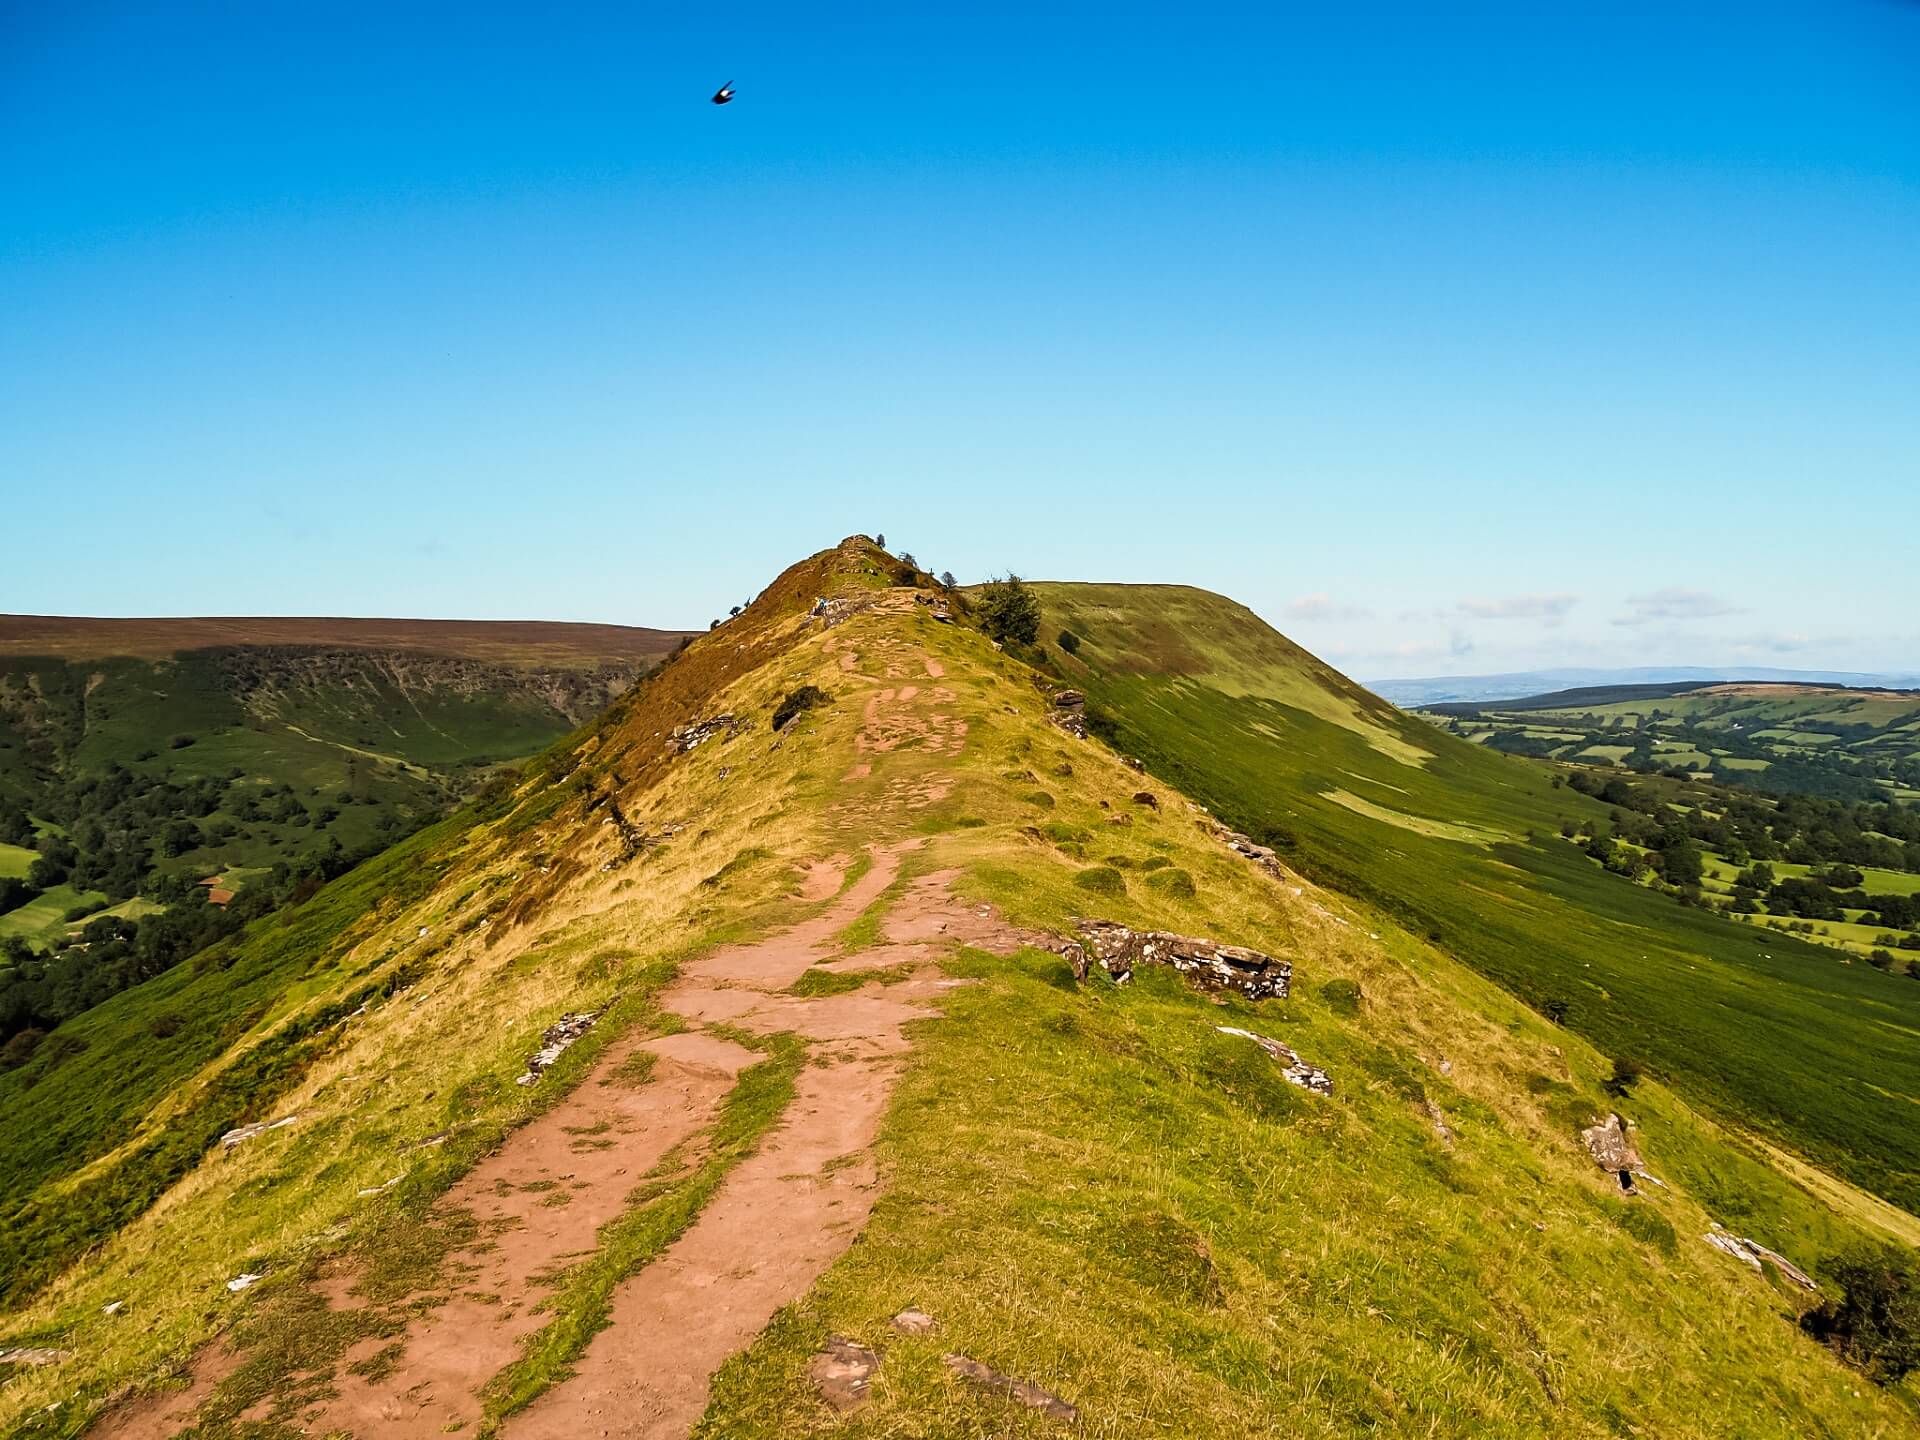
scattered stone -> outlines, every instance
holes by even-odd
[[[73,1352],[43,1347],[0,1347],[0,1365],[43,1366],[58,1364],[70,1358]]]
[[[1282,1075],[1288,1082],[1317,1094],[1330,1096],[1333,1092],[1332,1080],[1324,1071],[1306,1062],[1288,1046],[1277,1040],[1235,1027],[1218,1026],[1217,1030],[1221,1033],[1251,1040],[1283,1066]]]
[[[1288,877],[1275,851],[1254,841],[1249,837],[1212,820],[1197,822],[1201,828],[1226,844],[1229,848],[1255,864],[1275,880],[1283,880]]]
[[[1622,1190],[1629,1194],[1636,1193],[1633,1181],[1634,1172],[1643,1169],[1643,1163],[1627,1134],[1626,1122],[1617,1113],[1580,1131],[1582,1140],[1597,1165],[1616,1174]]]
[[[1451,1148],[1453,1143],[1453,1134],[1447,1124],[1442,1110],[1434,1100],[1428,1099],[1424,1103],[1425,1112],[1432,1123],[1437,1136],[1447,1148]]]
[[[1123,755],[1121,759],[1123,764],[1137,772],[1144,773],[1145,769],[1144,763],[1137,758]]]
[[[1817,1291],[1819,1287],[1811,1277],[1777,1252],[1749,1238],[1736,1236],[1714,1221],[1710,1230],[1702,1239],[1712,1247],[1748,1265],[1756,1271],[1763,1271],[1763,1261],[1770,1262],[1784,1275],[1795,1283],[1810,1291]]]
[[[943,1361],[951,1371],[975,1388],[1002,1394],[1029,1408],[1038,1410],[1052,1418],[1069,1422],[1078,1418],[1076,1407],[1037,1385],[1007,1376],[961,1354],[947,1354]]]
[[[366,1198],[382,1194],[400,1182],[403,1176],[396,1176],[376,1187],[364,1188],[357,1191],[357,1198]],[[434,1143],[438,1143],[445,1137],[439,1137]]]
[[[116,1315],[125,1305],[124,1300],[116,1300],[103,1307],[102,1314],[109,1317]]]
[[[724,733],[736,734],[745,728],[733,713],[727,712],[705,720],[674,727],[669,736],[668,748],[675,753],[682,754],[687,753],[714,736]]]
[[[1158,798],[1153,792],[1141,790],[1134,793],[1131,798],[1133,803],[1152,809],[1158,809]]]
[[[1066,689],[1055,693],[1052,697],[1052,710],[1050,716],[1051,722],[1076,738],[1083,739],[1088,738],[1088,731],[1085,715],[1085,695],[1077,690]]]
[[[1291,964],[1250,949],[1166,932],[1137,931],[1114,921],[1084,920],[1075,923],[1080,939],[1069,942],[1060,952],[1073,967],[1077,979],[1084,979],[1095,962],[1119,983],[1125,984],[1139,964],[1168,964],[1204,990],[1232,990],[1251,999],[1287,998],[1290,986]]]
[[[226,1282],[226,1287],[229,1292],[237,1293],[246,1290],[264,1278],[262,1274],[244,1273]]]
[[[880,1356],[874,1351],[838,1336],[831,1336],[824,1350],[812,1357],[808,1369],[809,1375],[823,1399],[836,1410],[844,1412],[857,1408],[867,1401],[872,1378],[880,1368]]]
[[[552,1066],[567,1049],[589,1030],[606,1010],[567,1014],[546,1029],[542,1036],[542,1047],[529,1058],[527,1071],[516,1080],[516,1084],[524,1086],[536,1083],[544,1071]]]
[[[222,1135],[221,1143],[224,1148],[230,1150],[258,1135],[295,1123],[299,1118],[298,1114],[292,1114],[271,1122],[256,1122],[230,1130]]]
[[[932,1333],[937,1327],[937,1321],[929,1314],[916,1308],[908,1308],[894,1315],[891,1322],[894,1329],[902,1334],[918,1336]]]

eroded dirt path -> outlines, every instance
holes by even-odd
[[[687,1436],[706,1406],[711,1375],[814,1282],[852,1243],[868,1217],[880,1186],[872,1146],[909,1047],[908,1026],[939,1015],[938,1001],[957,984],[936,963],[961,942],[1006,951],[1028,941],[986,906],[967,907],[950,894],[951,870],[913,878],[887,906],[876,945],[843,955],[837,937],[895,887],[903,862],[923,840],[868,846],[869,867],[849,885],[850,857],[842,852],[805,867],[798,896],[824,905],[819,914],[755,943],[724,946],[687,964],[659,1002],[689,1028],[673,1036],[617,1040],[573,1093],[516,1132],[440,1201],[442,1208],[473,1217],[478,1238],[452,1255],[439,1289],[414,1307],[399,1338],[367,1339],[339,1359],[326,1399],[277,1416],[309,1434],[385,1440],[478,1428],[487,1382],[520,1356],[566,1266],[593,1251],[599,1229],[625,1211],[634,1186],[678,1147],[698,1143],[738,1076],[760,1056],[709,1028],[795,1034],[812,1043],[791,1104],[759,1149],[736,1165],[689,1230],[614,1292],[611,1320],[579,1358],[574,1373],[504,1425],[507,1440],[596,1435],[658,1439]],[[967,726],[947,708],[954,693],[936,684],[881,686],[866,704],[854,780],[898,750],[920,753],[866,802],[911,809],[941,798],[953,781],[924,760],[959,753]],[[232,1362],[210,1348],[189,1391],[109,1415],[92,1434],[116,1437],[170,1436],[183,1426]],[[829,994],[792,993],[814,967],[835,975],[885,971],[857,988]],[[319,1287],[334,1310],[361,1306],[351,1271],[326,1276]],[[838,658],[850,674],[860,659],[850,646]],[[938,662],[923,659],[929,681],[941,678]]]

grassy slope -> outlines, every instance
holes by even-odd
[[[1173,587],[1042,585],[1049,636],[1064,625],[1084,637],[1079,660],[1062,663],[1121,724],[1124,745],[1243,829],[1276,826],[1295,837],[1297,861],[1341,888],[1369,896],[1533,1004],[1567,1002],[1569,1025],[1611,1053],[1641,1057],[1688,1095],[1910,1209],[1920,1206],[1920,1064],[1910,1036],[1920,1025],[1920,988],[1778,934],[1745,929],[1610,878],[1556,835],[1562,817],[1604,816],[1604,808],[1569,790],[1552,788],[1545,770],[1462,743],[1369,697],[1313,661],[1233,601]],[[1378,729],[1369,736],[1300,706],[1297,696],[1307,682],[1330,683]],[[1341,790],[1403,819],[1383,821],[1331,798]],[[1422,832],[1435,822],[1505,838],[1475,840]],[[1398,744],[1428,751],[1421,764],[1400,763]]]
[[[918,613],[865,614],[828,633],[874,666],[936,656],[970,734],[958,762],[907,748],[874,756],[871,777],[843,782],[870,692],[795,614],[814,596],[868,583],[860,550],[802,569],[773,604],[703,641],[572,750],[585,764],[538,766],[514,809],[435,842],[429,892],[396,894],[273,1002],[281,1012],[344,1003],[349,975],[406,967],[408,987],[326,1034],[299,1071],[255,1095],[253,1114],[298,1112],[300,1122],[194,1167],[144,1216],[0,1326],[0,1342],[58,1343],[76,1355],[0,1390],[0,1432],[71,1435],[116,1386],[159,1383],[209,1335],[229,1328],[251,1358],[234,1383],[266,1396],[317,1353],[304,1281],[327,1254],[390,1255],[418,1235],[427,1204],[466,1165],[572,1081],[689,951],[805,911],[788,895],[796,862],[917,831],[916,869],[961,868],[963,891],[1050,927],[1085,909],[1261,945],[1296,960],[1293,1001],[1217,1008],[1163,980],[1076,988],[1053,956],[965,957],[948,1018],[925,1026],[882,1142],[889,1187],[862,1242],[721,1375],[703,1435],[1040,1435],[1050,1423],[958,1388],[937,1364],[948,1346],[1054,1387],[1083,1405],[1083,1433],[1100,1436],[1431,1435],[1910,1435],[1920,1432],[1903,1402],[1859,1382],[1787,1323],[1795,1298],[1702,1246],[1707,1196],[1685,1183],[1629,1206],[1577,1148],[1572,1128],[1599,1107],[1604,1059],[1377,913],[1271,882],[1205,835],[1175,795],[1156,811],[1128,805],[1140,779],[1101,749],[1046,726],[1042,699],[1019,663]],[[1745,1156],[1655,1082],[1630,1102],[1651,1164],[1668,1178],[1712,1173],[1766,1216],[1766,1238],[1809,1263],[1849,1241],[1846,1219]],[[871,1406],[844,1420],[823,1409],[803,1381],[805,1360],[831,1330],[885,1345],[888,1360]],[[609,872],[615,836],[579,804],[578,777],[621,778],[622,807],[637,825],[687,824],[672,842]],[[628,1000],[532,1090],[511,1083],[544,1023],[624,995]],[[1339,1095],[1323,1102],[1286,1087],[1256,1049],[1213,1028],[1229,1021],[1282,1036],[1334,1075]],[[724,709],[750,718],[752,730],[668,761],[661,728]],[[780,694],[810,681],[835,697],[774,744],[765,720]],[[940,767],[956,786],[935,808],[903,812],[888,788]],[[883,1317],[911,1302],[932,1308],[944,1329],[928,1342],[889,1338]],[[1096,902],[1074,877],[1111,856],[1128,893]],[[1191,899],[1147,885],[1148,858],[1193,878]],[[269,1277],[240,1297],[221,1288],[242,1267]],[[1422,1099],[1442,1107],[1456,1141],[1438,1139]],[[642,1214],[605,1231],[608,1246],[626,1246]],[[582,1262],[597,1285],[613,1253]],[[156,1111],[191,1103],[195,1080]],[[157,996],[125,995],[129,1019]]]

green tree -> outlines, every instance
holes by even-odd
[[[1038,599],[1017,575],[1010,574],[1003,579],[995,579],[983,587],[979,600],[979,613],[982,627],[990,637],[1003,643],[1033,644],[1038,637],[1041,615]]]

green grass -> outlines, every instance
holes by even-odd
[[[33,863],[39,858],[38,852],[30,848],[8,844],[0,844],[0,879],[9,878],[24,879]]]
[[[1492,754],[1400,713],[1380,718],[1432,753],[1422,765],[1396,763],[1391,750],[1282,697],[1228,693],[1203,682],[1207,661],[1192,656],[1213,634],[1188,636],[1166,661],[1173,674],[1154,673],[1160,592],[1152,587],[1095,587],[1097,603],[1079,594],[1086,587],[1041,585],[1049,626],[1068,623],[1084,641],[1071,673],[1118,726],[1118,744],[1240,828],[1271,838],[1306,872],[1380,905],[1536,1006],[1564,1002],[1570,1026],[1609,1053],[1638,1056],[1692,1099],[1905,1206],[1920,1207],[1920,1055],[1907,1040],[1920,1023],[1920,985],[1857,965],[1836,965],[1828,951],[1777,933],[1750,929],[1618,881],[1557,837],[1563,818],[1603,820],[1605,808],[1568,789],[1553,789],[1546,768]],[[1484,848],[1412,831],[1407,821],[1503,832],[1516,838]],[[1264,633],[1278,658],[1292,650],[1255,620],[1231,643],[1243,656]],[[1355,812],[1335,792],[1355,793],[1402,819],[1391,822]]]
[[[1517,1116],[1495,1114],[1369,1025],[1306,1002],[1215,1005],[1160,971],[1075,989],[1057,958],[1031,953],[1006,962],[972,954],[959,970],[982,983],[956,993],[947,1020],[927,1031],[881,1139],[892,1182],[859,1245],[717,1376],[698,1440],[1059,1435],[1057,1423],[956,1383],[939,1358],[954,1350],[1057,1392],[1080,1408],[1085,1433],[1111,1436],[1610,1435],[1794,1437],[1905,1431],[1897,1410],[1868,1386],[1832,1385],[1830,1362],[1769,1311],[1787,1300],[1754,1279],[1735,1300],[1692,1204],[1671,1193],[1626,1203],[1574,1159],[1543,1164]],[[806,1361],[835,1333],[878,1348],[885,1358],[869,1404],[843,1418],[823,1408],[806,1380]],[[1324,1100],[1289,1087],[1255,1046],[1216,1031],[1222,1023],[1277,1035],[1335,1072],[1338,1095]],[[1535,1100],[1542,1128],[1604,1104],[1591,1082],[1549,1082]],[[911,1304],[935,1316],[939,1331],[920,1339],[893,1334],[888,1317]],[[1457,1136],[1452,1150],[1436,1141],[1418,1099],[1440,1104]]]

